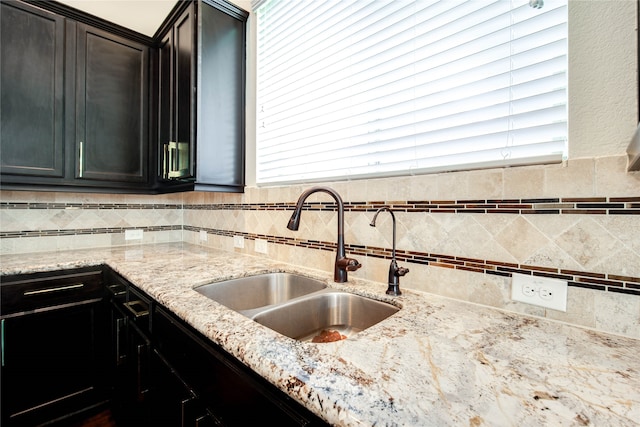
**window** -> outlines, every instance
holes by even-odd
[[[362,178],[561,161],[567,148],[567,0],[499,0],[495,1],[367,0],[302,1],[267,0],[257,3],[257,180],[259,184]]]

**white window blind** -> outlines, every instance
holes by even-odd
[[[561,161],[567,148],[567,0],[545,0],[542,8],[531,7],[528,0],[467,1],[391,0],[265,0],[257,4],[257,183],[296,182],[406,174]]]

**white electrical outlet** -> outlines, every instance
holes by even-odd
[[[525,275],[514,273],[512,276],[512,289],[511,296],[512,300],[523,302],[534,305],[561,311],[566,312],[567,300],[567,281],[557,279],[542,277]]]
[[[125,240],[141,240],[143,237],[143,230],[141,229],[127,229],[129,230],[125,230]]]
[[[244,248],[244,237],[242,236],[233,236],[234,248]]]
[[[207,234],[206,230],[201,230],[200,229],[199,234],[200,241],[207,241]]]
[[[255,251],[261,253],[267,254],[268,253],[267,244],[267,240],[257,239],[255,241]]]

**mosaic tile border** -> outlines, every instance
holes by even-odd
[[[640,197],[592,197],[588,198],[545,198],[531,199],[439,200],[417,201],[386,201],[344,202],[345,211],[362,212],[374,211],[383,206],[388,206],[395,211],[400,212],[435,213],[463,213],[506,214],[572,214],[605,215],[640,215]],[[283,203],[219,204],[195,204],[185,205],[183,209],[207,210],[294,210],[295,203]],[[335,202],[309,202],[304,205],[306,210],[333,211],[337,210]]]
[[[182,209],[183,205],[181,204],[152,204],[108,203],[59,203],[53,202],[49,203],[29,202],[0,202],[0,209],[119,209],[123,210],[132,209]]]
[[[628,197],[552,198],[522,199],[486,199],[464,200],[384,201],[344,202],[345,211],[362,212],[374,211],[383,206],[388,206],[397,212],[454,213],[550,214],[640,215],[640,197]],[[0,209],[167,209],[216,210],[293,210],[295,203],[289,202],[263,203],[213,204],[138,204],[116,203],[68,203],[10,202],[0,202]],[[335,202],[305,202],[305,208],[309,210],[336,211]]]
[[[569,286],[609,292],[623,293],[640,296],[640,278],[600,273],[587,272],[511,263],[413,251],[396,250],[396,257],[398,261],[474,272],[509,277],[514,273],[567,280]],[[262,239],[272,243],[330,251],[335,251],[336,243],[249,233],[190,226],[184,226],[184,230],[196,232],[205,231],[209,234],[228,237],[241,236],[250,240]],[[377,247],[345,244],[345,248],[349,254],[386,259],[391,259],[392,255],[391,249]]]

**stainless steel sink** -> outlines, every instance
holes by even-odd
[[[268,273],[208,284],[195,288],[196,291],[229,308],[238,311],[245,311],[276,304],[326,288],[326,284],[318,280],[300,275],[287,273]]]
[[[395,306],[368,298],[345,292],[328,290],[294,300],[287,303],[264,310],[254,315],[253,320],[273,330],[291,338],[302,341],[310,341],[324,330],[335,331],[346,337],[353,335],[378,323],[400,310]]]
[[[328,288],[322,281],[291,273],[267,273],[203,285],[194,289],[199,293],[281,334],[300,341],[312,341],[314,337],[326,331],[348,337],[380,322],[397,312],[399,308],[383,302],[350,293]]]

